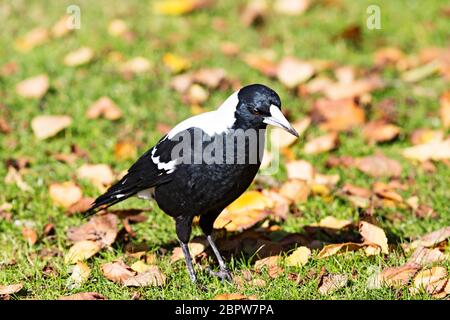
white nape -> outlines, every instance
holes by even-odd
[[[194,116],[183,121],[177,125],[168,133],[167,137],[170,139],[179,133],[190,128],[198,128],[210,136],[214,136],[216,134],[220,134],[225,132],[232,127],[236,119],[235,114],[236,109],[239,102],[238,95],[238,90],[230,96],[224,102],[217,110]]]

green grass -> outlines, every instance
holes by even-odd
[[[350,274],[350,282],[346,287],[326,297],[320,296],[317,290],[317,279],[308,280],[299,286],[285,276],[271,280],[266,271],[260,276],[268,282],[264,289],[248,286],[240,289],[199,273],[199,280],[208,287],[208,291],[198,291],[189,281],[184,262],[170,264],[170,251],[163,256],[157,249],[177,245],[173,221],[152,203],[148,221],[133,226],[138,236],[132,241],[148,243],[152,252],[158,252],[158,264],[168,277],[168,284],[163,288],[125,288],[105,279],[100,270],[100,265],[125,255],[119,244],[89,260],[92,274],[88,282],[74,292],[67,289],[68,267],[60,256],[42,260],[37,253],[44,248],[56,248],[65,253],[69,246],[65,233],[67,228],[85,222],[81,216],[67,217],[62,209],[52,204],[48,194],[49,183],[69,180],[86,160],[80,159],[72,166],[54,160],[49,154],[69,151],[72,144],[89,151],[89,163],[108,163],[117,173],[127,169],[133,161],[118,161],[114,159],[114,145],[121,138],[135,138],[141,141],[140,154],[158,141],[161,135],[155,129],[157,123],[173,125],[190,116],[190,110],[169,87],[171,76],[161,64],[162,55],[169,52],[187,56],[200,56],[193,63],[192,69],[207,67],[223,67],[230,77],[243,83],[266,83],[277,91],[294,119],[303,117],[312,105],[313,98],[299,99],[277,82],[261,75],[238,59],[226,57],[220,53],[220,43],[227,40],[237,43],[243,52],[254,52],[261,49],[263,43],[270,43],[278,58],[290,54],[307,59],[326,59],[345,65],[368,67],[373,66],[373,52],[381,46],[397,46],[410,55],[424,48],[449,46],[450,20],[439,13],[447,1],[337,1],[340,5],[328,7],[318,4],[299,17],[282,17],[271,13],[261,29],[243,27],[239,19],[240,1],[218,1],[217,6],[180,17],[155,16],[151,11],[151,1],[78,1],[81,11],[81,29],[66,37],[49,41],[27,53],[19,53],[13,47],[14,40],[37,26],[51,27],[66,11],[66,7],[74,1],[42,1],[5,1],[0,4],[0,21],[3,29],[0,38],[0,66],[14,60],[19,66],[19,72],[7,77],[0,77],[0,102],[7,106],[12,133],[8,135],[0,134],[0,177],[5,177],[7,170],[4,160],[21,157],[30,158],[31,166],[23,178],[32,188],[32,192],[22,192],[14,185],[1,184],[0,203],[13,203],[13,221],[0,220],[0,284],[23,282],[26,290],[14,298],[52,299],[78,291],[96,291],[112,299],[129,299],[136,290],[146,299],[208,299],[222,293],[238,292],[264,299],[427,299],[425,294],[411,296],[407,289],[397,291],[392,289],[366,290],[366,283],[372,269],[403,264],[407,260],[399,250],[386,257],[367,257],[361,253],[351,253],[320,260],[315,258],[316,252],[305,267],[288,269],[303,276],[312,270]],[[412,86],[404,85],[374,93],[374,104],[386,98],[395,98],[402,135],[396,142],[373,146],[367,145],[358,130],[352,135],[341,134],[341,145],[333,154],[338,155],[362,156],[373,154],[377,149],[403,164],[402,180],[412,177],[416,181],[402,196],[418,195],[421,202],[430,205],[441,217],[437,219],[418,219],[406,210],[400,210],[405,220],[392,223],[385,217],[391,210],[377,210],[377,218],[388,233],[402,240],[417,236],[450,224],[449,197],[450,166],[443,163],[436,163],[437,172],[429,175],[416,165],[403,159],[399,152],[410,144],[408,136],[416,128],[438,128],[439,95],[448,85],[442,79],[434,77],[418,83],[432,93],[431,97],[412,96]],[[329,215],[358,221],[358,212],[346,202],[336,197],[329,203],[319,197],[312,197],[307,202],[298,205],[303,215],[291,217],[280,225],[284,232],[301,232],[305,226]],[[73,117],[74,124],[56,137],[38,142],[30,129],[30,119],[39,114],[67,114]],[[152,72],[126,81],[116,72],[104,53],[117,50],[127,58],[144,56],[156,65]],[[328,154],[309,156],[302,154],[303,140],[294,147],[295,155],[310,161],[320,173],[340,173],[342,182],[369,187],[375,180],[354,169],[325,169]],[[41,102],[21,98],[15,92],[15,85],[22,80],[41,73],[49,74],[52,89]],[[88,120],[84,112],[95,100],[104,95],[111,97],[123,109],[124,117],[115,123],[106,120]],[[39,231],[49,220],[56,225],[56,237],[44,239],[31,247],[22,239],[20,223],[31,221]],[[62,60],[67,53],[82,46],[94,48],[98,58],[87,66],[73,68],[64,66]],[[135,41],[129,43],[108,34],[107,25],[114,17],[127,21],[137,36]],[[353,22],[362,25],[363,41],[359,49],[333,37]],[[366,7],[375,3],[381,7],[382,30],[365,29]],[[206,104],[206,109],[214,109],[229,95],[231,91],[215,91]],[[248,259],[235,256],[230,262],[235,275],[251,267]],[[225,32],[217,32],[211,26],[214,18],[223,19],[228,27]],[[89,183],[79,182],[86,196],[98,196],[98,191]],[[148,203],[131,199],[118,207],[147,207]],[[46,277],[41,270],[47,264],[52,265],[59,275]],[[317,136],[319,129],[311,128],[306,137]],[[416,102],[411,106],[406,100],[413,97]],[[200,230],[195,226],[194,235],[201,235]],[[5,263],[13,259],[17,261],[12,266]],[[281,172],[276,178],[284,178]],[[393,79],[396,75],[385,75]]]

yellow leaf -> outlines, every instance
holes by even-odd
[[[155,14],[170,15],[174,16],[181,15],[191,12],[195,9],[197,1],[193,0],[163,0],[154,2],[153,6],[153,10]]]
[[[378,245],[381,249],[382,253],[386,254],[389,252],[388,247],[388,241],[385,233],[383,229],[380,228],[365,221],[361,221],[360,224],[359,229],[360,233],[364,240],[364,243],[370,244],[374,244]]]
[[[187,59],[178,55],[172,54],[173,53],[168,53],[163,56],[163,62],[166,67],[173,73],[179,73],[189,68],[191,64],[191,62]]]
[[[99,243],[92,241],[88,240],[84,240],[76,243],[71,247],[66,255],[65,259],[65,263],[69,263],[70,264],[85,260],[91,257],[100,251],[101,247]]]
[[[90,275],[90,269],[88,265],[83,262],[79,261],[78,261],[76,265],[73,268],[72,274],[71,275],[68,280],[67,286],[69,290],[76,289],[74,288],[79,288],[81,285],[87,281]]]
[[[304,246],[300,246],[302,247],[297,248],[294,252],[287,257],[285,262],[287,266],[301,266],[305,265],[308,261],[308,260],[311,255],[311,250]]]
[[[130,266],[132,270],[136,271],[138,273],[142,273],[151,270],[151,266],[147,264],[140,260],[138,260]]]
[[[346,227],[350,225],[352,221],[338,219],[332,216],[328,216],[324,218],[318,223],[313,224],[310,226],[318,226],[324,228],[336,229],[338,230]]]
[[[78,49],[67,54],[64,58],[64,64],[67,66],[78,66],[89,63],[93,58],[94,57],[94,53],[92,49],[87,47],[83,47]]]

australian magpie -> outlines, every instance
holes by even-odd
[[[222,279],[231,280],[231,275],[212,238],[213,224],[220,213],[249,187],[259,168],[265,141],[265,129],[268,124],[280,127],[298,137],[298,133],[292,127],[281,111],[281,103],[279,95],[273,90],[261,84],[252,84],[244,87],[234,93],[216,110],[191,117],[178,124],[153,147],[141,156],[129,169],[127,174],[103,194],[97,198],[88,211],[93,213],[98,209],[108,207],[133,196],[145,199],[154,199],[163,211],[175,219],[176,231],[185,258],[190,279],[196,281],[188,245],[191,233],[191,224],[195,216],[200,216],[199,223],[218,261],[220,268],[220,272],[210,272]]]

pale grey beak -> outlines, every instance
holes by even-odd
[[[278,127],[283,129],[295,136],[299,138],[299,135],[296,130],[292,127],[281,111],[277,106],[271,104],[270,109],[271,116],[265,117],[263,121],[264,123]]]

